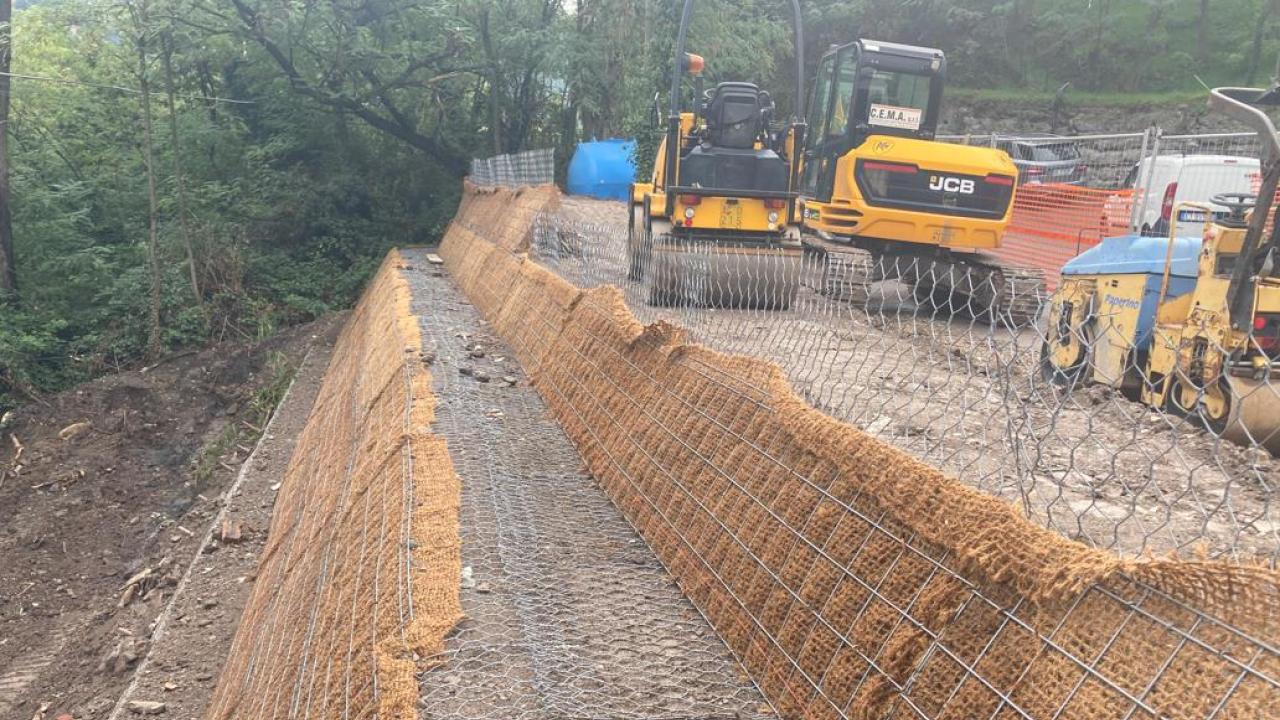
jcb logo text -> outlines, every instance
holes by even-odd
[[[965,195],[973,194],[975,190],[975,184],[974,180],[961,178],[942,176],[931,176],[929,182],[929,187],[931,190],[952,193],[967,194]]]

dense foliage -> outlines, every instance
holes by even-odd
[[[19,0],[12,27],[14,78],[9,132],[18,295],[0,309],[0,407],[116,367],[145,361],[169,350],[231,338],[252,338],[349,304],[387,247],[436,240],[453,210],[468,157],[556,145],[562,161],[580,139],[622,134],[652,138],[653,98],[665,80],[677,8],[667,0]],[[1068,80],[1079,90],[1123,92],[1185,89],[1204,82],[1262,82],[1279,50],[1280,0],[804,0],[810,68],[826,46],[863,36],[938,46],[948,51],[953,81],[971,87],[1051,89]],[[768,85],[787,110],[795,97],[786,4],[762,0],[706,0],[698,11],[690,48],[709,57],[710,80],[751,78]]]

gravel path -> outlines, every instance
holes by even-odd
[[[434,354],[433,373],[437,402],[435,430],[447,438],[455,467],[462,479],[463,608],[467,618],[449,642],[447,662],[422,677],[422,718],[768,718],[768,707],[709,625],[684,597],[651,552],[581,466],[580,458],[520,369],[510,349],[497,339],[444,273],[427,262],[424,251],[403,251],[416,312],[420,315],[425,356]]]

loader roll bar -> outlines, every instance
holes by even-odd
[[[1255,260],[1260,251],[1275,250],[1280,237],[1280,226],[1274,229],[1271,239],[1264,245],[1260,245],[1280,181],[1280,135],[1270,117],[1259,106],[1280,107],[1280,86],[1267,89],[1232,87],[1222,87],[1210,90],[1209,107],[1249,126],[1258,134],[1263,147],[1261,162],[1262,181],[1240,254],[1231,275],[1226,297],[1232,327],[1237,330],[1247,330],[1252,319],[1256,280],[1254,270]]]
[[[1222,87],[1210,90],[1210,107],[1247,125],[1259,134],[1264,150],[1262,161],[1264,165],[1273,162],[1280,161],[1280,134],[1271,119],[1258,105],[1263,104],[1280,107],[1276,87],[1268,90],[1256,88]]]
[[[677,169],[679,148],[680,112],[680,88],[685,64],[688,31],[695,0],[684,0],[675,48],[669,99],[669,112],[667,120],[667,133],[665,177],[668,184],[678,184]],[[802,18],[799,0],[790,0],[796,69],[796,97],[792,111],[793,155],[797,155],[803,146],[805,126],[802,104],[805,95],[804,48]],[[798,180],[798,158],[789,157],[789,188],[794,191]],[[674,210],[675,196],[667,192],[665,212],[669,216]],[[793,217],[795,198],[788,200],[788,218]],[[695,98],[695,102],[700,102],[701,98]]]

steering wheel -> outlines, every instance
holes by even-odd
[[[1251,209],[1256,205],[1257,195],[1243,192],[1227,192],[1213,195],[1211,199],[1212,203],[1227,208],[1230,213],[1229,220],[1242,221],[1246,211]]]

